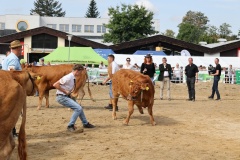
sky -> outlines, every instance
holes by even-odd
[[[164,32],[166,29],[170,29],[178,33],[178,24],[181,23],[183,16],[190,10],[203,12],[210,20],[209,24],[219,27],[221,24],[226,22],[232,26],[231,29],[233,32],[233,34],[238,34],[238,30],[240,29],[240,0],[96,0],[99,12],[102,18],[108,18],[108,7],[115,7],[122,4],[136,4],[145,6],[148,9],[154,12],[154,19],[160,19],[160,32]],[[14,1],[5,1],[1,0],[0,11],[0,15],[11,14],[29,14],[31,9],[33,8],[33,4],[34,0],[21,0],[17,3]],[[84,17],[90,2],[90,0],[57,0],[62,3],[62,7],[66,12],[65,17]]]

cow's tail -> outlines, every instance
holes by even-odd
[[[91,100],[95,102],[95,100],[93,99],[91,91],[89,85],[89,80],[87,72],[86,74],[87,78],[88,82],[87,80],[88,86],[88,92]]]
[[[20,160],[25,160],[27,159],[26,144],[25,126],[26,120],[26,99],[25,102],[23,106],[22,118],[22,122],[19,133],[18,140],[18,153]]]

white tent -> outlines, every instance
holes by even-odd
[[[233,68],[240,68],[240,57],[192,57],[193,59],[193,63],[197,65],[198,66],[202,65],[203,66],[208,67],[210,64],[214,66],[214,60],[215,58],[219,58],[220,61],[219,61],[222,67],[229,67],[230,64],[234,65],[233,66]],[[126,63],[126,59],[127,57],[131,58],[131,64],[137,63],[140,67],[143,62],[144,58],[144,55],[132,55],[118,54],[114,54],[115,58],[115,61],[119,64],[124,64]],[[170,65],[174,66],[178,63],[181,66],[185,67],[188,63],[188,58],[190,57],[184,56],[166,56],[167,60],[167,63],[172,64]],[[162,63],[162,58],[165,56],[152,56],[153,58],[153,62],[157,64],[158,65]]]

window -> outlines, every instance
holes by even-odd
[[[20,31],[26,31],[28,28],[28,24],[24,21],[19,21],[17,24],[17,30]]]
[[[0,22],[0,30],[5,30],[5,23]]]
[[[65,32],[69,32],[69,25],[67,24],[60,24],[59,26],[59,30]]]
[[[54,29],[57,29],[57,25],[55,24],[47,24],[47,27]]]
[[[87,33],[94,33],[94,25],[85,25],[84,28],[84,32]]]
[[[81,25],[72,25],[72,32],[81,32]]]
[[[106,33],[106,29],[105,26],[101,25],[97,25],[97,33]]]
[[[32,48],[41,48],[52,49],[56,49],[58,44],[58,37],[52,36],[53,35],[43,34],[38,34],[40,35],[36,35],[32,36]]]

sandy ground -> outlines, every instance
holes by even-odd
[[[114,121],[111,117],[111,113],[102,107],[109,102],[105,100],[94,102],[85,99],[82,104],[88,120],[97,127],[93,129],[84,129],[83,133],[78,132],[82,129],[81,120],[77,120],[78,133],[71,133],[66,130],[67,124],[72,113],[67,108],[60,105],[55,101],[55,90],[51,91],[50,108],[43,108],[39,112],[36,108],[38,97],[28,97],[27,121],[26,128],[29,160],[78,160],[82,159],[87,160],[113,160],[117,159],[124,160],[145,160],[149,159],[156,160],[186,160],[190,159],[205,160],[217,159],[218,160],[235,159],[240,159],[240,113],[239,98],[240,86],[225,84],[220,84],[221,101],[215,101],[207,99],[211,91],[211,83],[198,83],[196,86],[196,102],[190,102],[186,101],[187,95],[187,89],[185,84],[171,84],[172,97],[172,101],[165,100],[159,101],[159,84],[156,85],[155,103],[153,109],[154,116],[157,123],[157,126],[151,126],[146,108],[144,115],[141,115],[136,108],[128,126],[123,126],[122,123],[127,114],[127,102],[121,98],[119,103],[120,109],[117,113],[118,119]],[[108,86],[91,86],[94,98],[98,99],[108,99]],[[11,160],[16,160],[17,151],[15,147]],[[20,117],[17,127],[19,129]],[[89,98],[88,94],[85,98]]]

